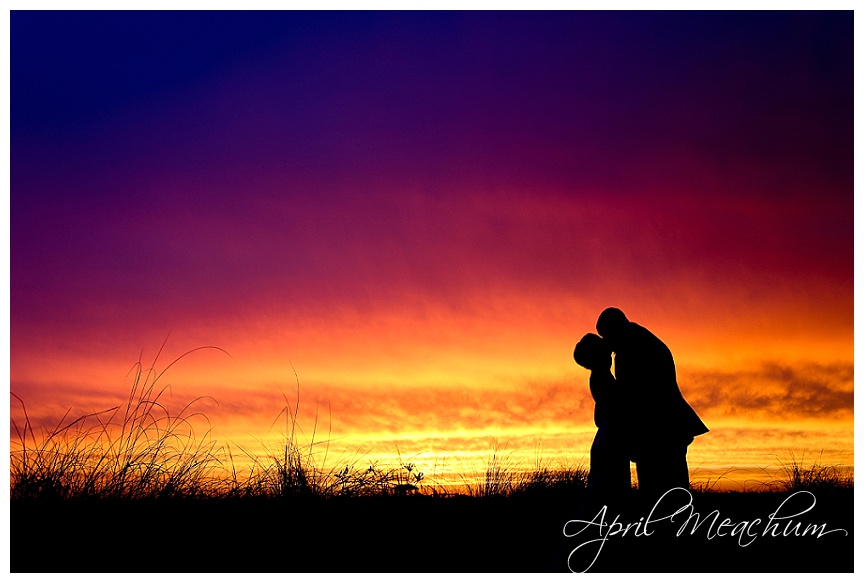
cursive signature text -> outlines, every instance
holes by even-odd
[[[661,495],[649,513],[635,522],[622,522],[620,513],[608,521],[607,514],[612,515],[604,505],[591,520],[570,520],[564,526],[563,533],[568,538],[577,536],[585,532],[595,536],[575,547],[568,555],[568,568],[573,571],[571,564],[578,557],[581,561],[586,555],[590,560],[590,565],[580,572],[585,572],[593,566],[609,538],[637,537],[650,537],[662,522],[678,526],[675,536],[705,536],[707,540],[723,537],[736,538],[739,547],[747,547],[760,537],[797,537],[814,536],[818,538],[834,533],[849,534],[845,529],[828,529],[827,524],[806,524],[797,519],[815,507],[817,497],[809,491],[800,491],[792,493],[778,505],[776,509],[764,518],[754,518],[750,520],[735,520],[721,517],[719,510],[714,510],[703,515],[695,510],[691,491],[683,488],[674,488]],[[671,505],[675,510],[670,513],[661,509]]]

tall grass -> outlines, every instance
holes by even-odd
[[[228,447],[232,479],[228,492],[232,496],[255,496],[278,497],[307,494],[321,494],[326,482],[314,462],[313,450],[316,445],[315,436],[317,431],[318,417],[317,410],[310,443],[306,448],[298,439],[299,381],[298,377],[297,397],[293,410],[283,392],[283,397],[286,403],[274,422],[274,425],[284,414],[286,430],[278,449],[271,450],[265,446],[266,455],[260,456],[241,446],[235,445],[247,460],[248,473],[242,478],[238,477],[233,453]],[[329,451],[329,438],[325,443]]]
[[[326,469],[330,454],[331,428],[328,417],[328,430],[326,439],[318,439],[319,413],[316,409],[311,435],[307,437],[299,422],[300,392],[299,379],[295,370],[296,397],[292,404],[283,392],[285,404],[271,427],[284,417],[285,429],[280,442],[274,448],[261,443],[264,454],[256,454],[240,445],[234,444],[246,461],[241,465],[247,469],[243,477],[238,476],[235,459],[229,445],[228,453],[231,470],[231,480],[226,492],[230,496],[251,496],[272,498],[311,495],[322,497],[408,494],[419,492],[424,475],[412,462],[400,462],[396,468],[382,468],[377,462],[361,463],[358,454],[347,459],[342,456],[335,461],[330,469]]]
[[[155,367],[158,354],[149,368],[139,360],[131,370],[133,377],[131,390],[125,404],[68,420],[69,410],[53,428],[37,431],[30,418],[23,400],[12,392],[12,397],[20,403],[23,419],[22,425],[11,419],[15,435],[10,446],[10,499],[155,498],[208,495],[216,485],[215,471],[221,466],[219,449],[210,436],[209,419],[193,410],[194,405],[206,397],[195,398],[174,415],[160,401],[170,386],[158,387],[163,375],[181,359],[195,351],[217,347],[201,347],[183,354],[159,372]],[[200,436],[195,433],[200,420],[208,427]]]
[[[854,479],[851,469],[828,465],[824,465],[821,460],[822,454],[820,453],[819,457],[810,464],[805,463],[803,455],[799,457],[792,453],[790,461],[780,464],[784,477],[770,485],[773,487],[789,491],[802,490],[808,490],[813,492],[852,488],[854,484]]]
[[[587,487],[588,468],[582,465],[570,466],[563,464],[556,469],[545,468],[538,460],[533,469],[529,470],[520,469],[513,461],[510,454],[503,452],[497,441],[492,440],[487,462],[479,479],[473,479],[469,476],[463,476],[464,484],[463,490],[470,496],[486,498],[491,497],[504,497],[533,494],[563,493],[580,496]]]
[[[69,410],[53,428],[36,429],[22,399],[14,393],[10,394],[20,405],[20,419],[11,418],[14,434],[10,446],[10,496],[12,500],[143,499],[190,497],[258,497],[398,495],[420,493],[425,476],[413,462],[400,462],[396,468],[385,468],[376,462],[361,463],[358,457],[332,459],[332,469],[327,469],[331,433],[319,440],[317,411],[309,437],[301,429],[298,419],[300,396],[298,377],[296,398],[292,405],[284,394],[285,404],[273,424],[284,417],[285,431],[279,443],[258,455],[235,443],[239,459],[230,445],[220,446],[211,437],[209,418],[193,409],[204,397],[195,398],[173,414],[163,402],[170,385],[160,385],[165,373],[190,353],[218,347],[202,347],[186,352],[159,371],[156,367],[162,347],[149,368],[139,360],[133,367],[131,389],[125,404],[69,419]],[[195,432],[202,424],[207,428],[202,432]]]

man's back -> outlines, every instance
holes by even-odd
[[[694,436],[709,431],[683,397],[678,386],[674,361],[671,351],[657,336],[638,324],[630,322],[621,336],[615,356],[615,374],[622,397],[626,404],[628,424],[635,443],[650,445],[660,442],[690,442]]]

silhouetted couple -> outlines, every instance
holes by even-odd
[[[590,454],[590,469],[586,499],[593,504],[604,504],[622,500],[630,491],[630,461],[635,462],[640,495],[650,502],[673,487],[689,488],[689,473],[686,459],[687,449],[697,435],[705,434],[709,430],[681,394],[677,381],[674,360],[668,347],[646,328],[628,320],[619,308],[608,308],[600,314],[596,326],[598,334],[586,334],[575,347],[574,358],[578,364],[590,370],[589,386],[595,402],[594,420],[597,430]],[[613,351],[615,368],[614,377],[611,371]]]

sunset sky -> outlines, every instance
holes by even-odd
[[[278,412],[300,390],[300,424],[310,434],[318,410],[318,437],[331,436],[330,454],[365,459],[415,458],[426,470],[488,457],[493,439],[516,460],[586,460],[594,428],[587,373],[572,361],[572,348],[606,306],[617,306],[666,341],[675,356],[682,391],[712,431],[690,446],[690,466],[699,476],[733,467],[765,467],[795,456],[839,465],[853,463],[853,12],[413,12],[407,13],[13,12],[11,16],[10,384],[37,424],[51,425],[70,408],[82,414],[122,403],[131,387],[127,373],[140,356],[149,366],[164,342],[157,369],[197,346],[219,346],[183,357],[164,378],[178,404],[207,394],[197,407],[210,418],[216,439],[254,449],[285,428]]]

